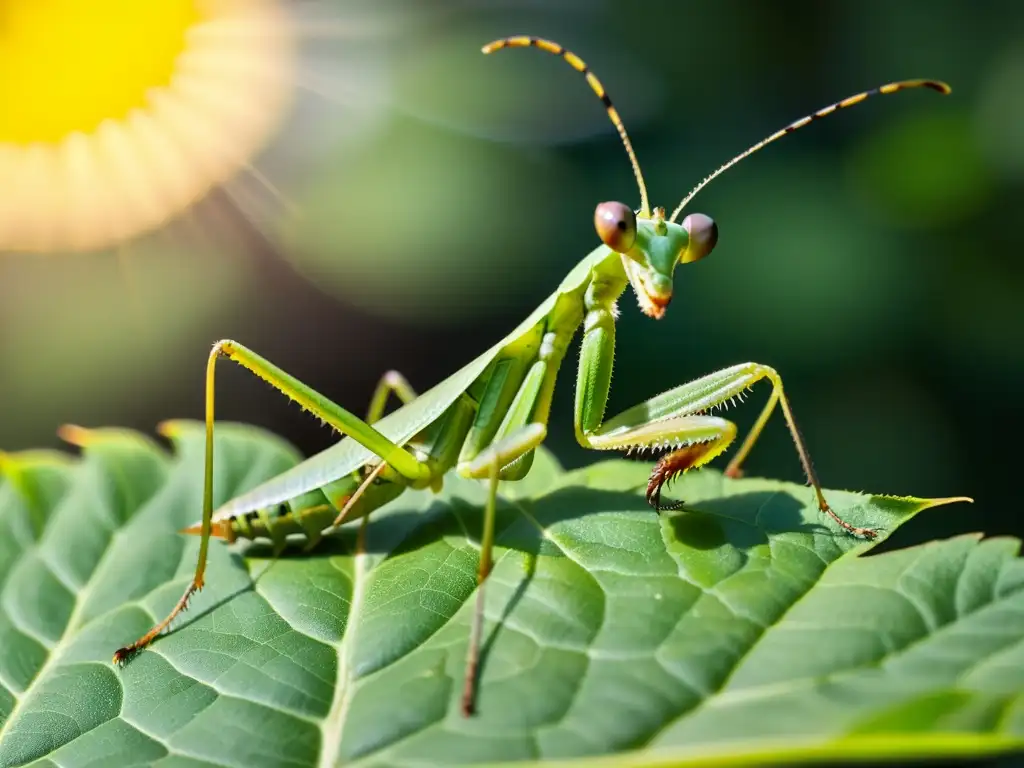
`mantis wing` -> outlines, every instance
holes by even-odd
[[[340,479],[374,458],[375,454],[351,438],[345,436],[340,442],[309,458],[287,471],[221,506],[214,515],[214,520],[227,518],[281,503]],[[545,301],[510,334],[458,371],[415,399],[374,424],[374,428],[399,445],[403,445],[444,413],[484,370],[505,346],[535,326],[552,308],[561,292],[556,292]]]

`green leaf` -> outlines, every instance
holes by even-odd
[[[172,423],[173,453],[130,431],[66,431],[84,450],[79,460],[48,453],[0,455],[0,766],[219,766],[436,765],[601,758],[600,765],[737,765],[808,760],[996,753],[1024,745],[1024,568],[1017,541],[966,536],[865,558],[874,544],[853,539],[818,514],[807,487],[768,480],[727,480],[711,469],[687,475],[672,489],[686,509],[657,516],[642,499],[649,464],[617,460],[566,473],[542,450],[527,480],[502,485],[496,567],[487,583],[483,665],[476,718],[462,719],[459,704],[475,585],[484,486],[450,476],[442,493],[410,492],[372,516],[364,550],[357,550],[357,522],[306,554],[299,545],[275,560],[266,544],[212,545],[206,588],[176,627],[121,670],[110,664],[113,650],[139,636],[172,607],[192,575],[199,540],[176,533],[200,514],[203,445],[200,425]],[[219,502],[294,464],[299,456],[281,441],[249,427],[218,425],[215,488]],[[881,527],[884,536],[923,509],[947,502],[828,491],[833,507],[854,524]]]

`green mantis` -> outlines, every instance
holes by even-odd
[[[596,450],[652,449],[661,453],[647,483],[647,499],[656,510],[679,507],[682,502],[662,502],[664,485],[678,474],[713,460],[736,439],[736,425],[714,413],[764,379],[772,386],[767,403],[724,472],[735,477],[770,416],[780,406],[819,509],[847,534],[870,539],[876,532],[843,519],[828,505],[797,427],[780,375],[770,366],[751,362],[736,365],[673,388],[605,420],[613,362],[618,298],[630,287],[646,316],[662,318],[672,298],[674,269],[706,257],[716,245],[719,230],[711,218],[695,212],[676,222],[688,202],[714,178],[757,150],[818,118],[873,96],[921,86],[948,94],[947,84],[928,80],[901,81],[847,98],[797,121],[744,151],[699,183],[667,218],[663,208],[651,208],[641,171],[624,125],[602,85],[579,57],[551,41],[525,36],[497,40],[482,48],[485,54],[507,47],[535,47],[560,57],[587,79],[620,134],[641,192],[638,211],[620,202],[603,202],[595,210],[595,227],[602,243],[571,270],[554,292],[506,337],[430,390],[418,396],[396,372],[384,376],[362,420],[236,341],[218,341],[210,354],[206,376],[206,453],[202,520],[186,531],[202,536],[194,577],[170,614],[140,639],[116,652],[113,660],[119,664],[153,641],[187,605],[192,595],[202,588],[210,539],[268,538],[281,548],[289,535],[300,534],[313,546],[326,531],[348,520],[364,518],[409,488],[440,488],[447,471],[489,482],[479,565],[477,601],[462,699],[463,714],[472,714],[481,629],[483,586],[491,567],[498,482],[522,479],[530,469],[535,449],[545,438],[556,378],[574,335],[583,328],[574,411],[575,437],[582,446]],[[345,435],[338,443],[213,511],[215,367],[221,356],[236,362]],[[386,403],[393,394],[404,404],[384,417]]]

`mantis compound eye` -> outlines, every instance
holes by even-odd
[[[680,263],[689,263],[697,261],[708,255],[716,245],[718,238],[718,228],[714,221],[709,217],[703,214],[696,213],[686,216],[682,223],[682,227],[687,231],[689,238],[689,244],[680,257]]]
[[[619,253],[626,253],[631,249],[636,239],[636,218],[634,212],[625,204],[617,202],[605,202],[598,205],[595,211],[595,227],[599,236],[605,245]]]

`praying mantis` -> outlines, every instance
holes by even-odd
[[[846,521],[828,505],[795,421],[780,375],[771,366],[751,362],[738,364],[673,388],[605,420],[614,355],[618,299],[630,286],[644,315],[662,319],[672,298],[674,269],[704,259],[717,245],[718,227],[706,214],[690,213],[678,224],[677,219],[694,196],[720,174],[763,147],[813,121],[874,96],[922,86],[948,95],[950,86],[934,80],[901,80],[849,97],[794,122],[740,153],[701,181],[667,217],[664,208],[651,208],[641,170],[625,126],[602,84],[579,57],[553,41],[527,36],[497,39],[482,48],[485,54],[512,47],[534,47],[561,58],[584,77],[603,105],[625,148],[639,189],[640,205],[636,210],[621,202],[602,202],[596,207],[594,224],[601,243],[569,272],[555,291],[507,336],[436,386],[419,396],[399,373],[389,372],[378,385],[363,420],[234,340],[218,341],[209,356],[205,381],[205,454],[202,520],[182,532],[201,536],[195,574],[170,614],[139,639],[114,653],[118,665],[154,641],[202,590],[210,540],[269,539],[280,549],[288,536],[299,534],[313,547],[327,531],[347,521],[366,517],[410,488],[439,490],[448,471],[488,482],[477,579],[478,585],[461,704],[465,717],[474,713],[485,582],[491,568],[498,483],[522,479],[530,471],[535,449],[544,441],[557,375],[573,337],[583,328],[574,410],[575,439],[587,449],[624,451],[647,448],[660,453],[647,483],[646,498],[657,511],[681,507],[682,502],[663,502],[664,485],[682,472],[702,466],[724,452],[738,435],[736,425],[714,413],[764,379],[771,385],[770,397],[724,473],[735,478],[770,416],[780,406],[819,510],[849,535],[872,540],[878,532]],[[341,433],[342,441],[213,510],[215,367],[221,357],[235,361]],[[385,416],[387,402],[396,396],[403,405]]]

